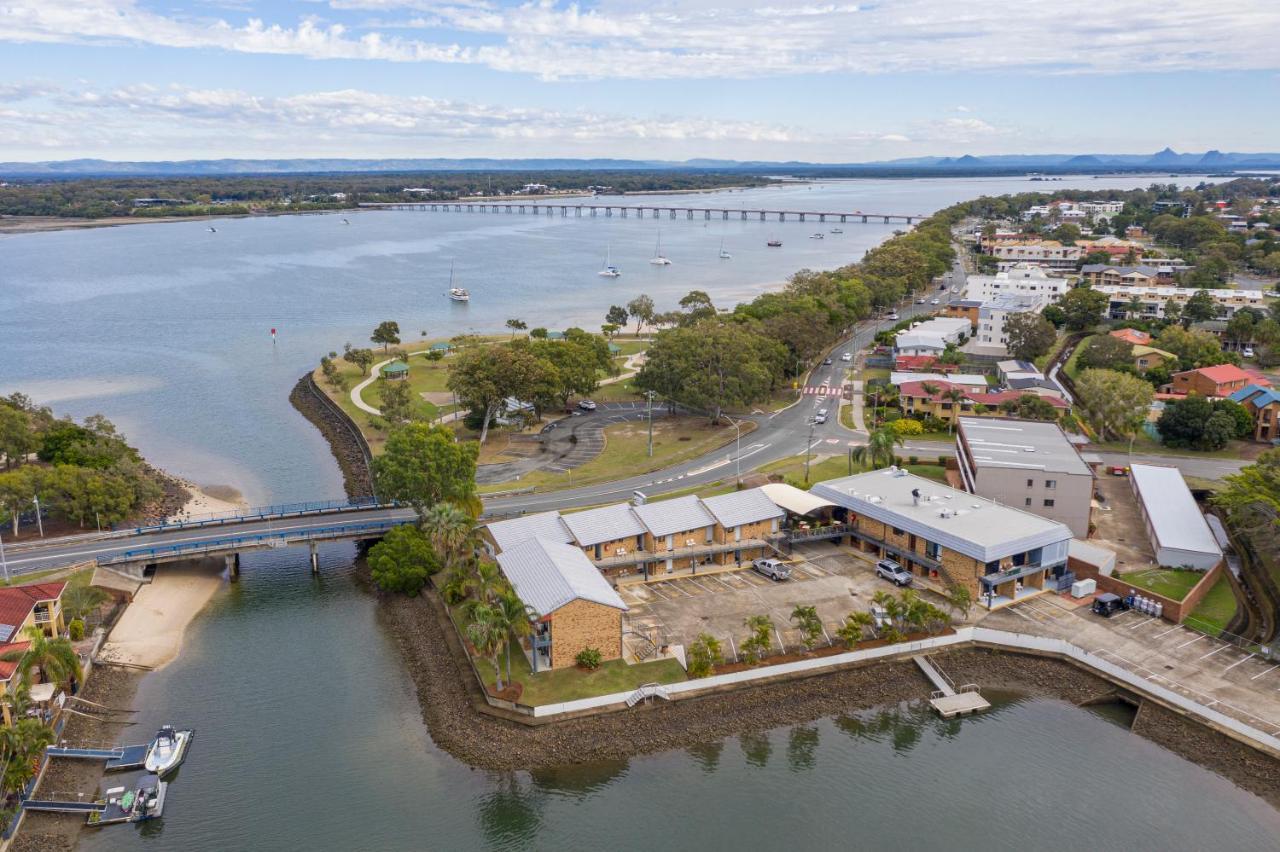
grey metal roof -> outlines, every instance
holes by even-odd
[[[488,523],[487,527],[499,551],[503,551],[534,538],[542,538],[565,543],[572,541],[572,537],[557,511],[550,511]]]
[[[702,503],[723,527],[729,528],[770,519],[783,517],[784,513],[760,487],[702,499]]]
[[[716,521],[695,495],[689,496],[635,506],[633,510],[653,536],[663,536],[713,525]]]
[[[1221,550],[1194,498],[1177,468],[1157,465],[1131,464],[1130,468],[1133,484],[1150,523],[1153,535],[1159,547],[1221,555]]]
[[[609,583],[580,549],[572,545],[546,539],[534,538],[505,550],[497,556],[499,566],[522,601],[539,616],[545,616],[575,600],[581,599],[626,611],[628,607]]]
[[[581,546],[589,546],[604,542],[612,541],[643,534],[645,528],[628,503],[620,503],[563,515],[562,520],[577,543]]]
[[[856,513],[914,533],[949,549],[986,562],[1039,547],[1060,546],[1064,559],[1071,534],[1066,525],[891,468],[816,483],[810,493],[830,500]],[[912,491],[918,491],[920,498],[917,503]]]
[[[963,438],[976,467],[1004,468],[1086,475],[1092,475],[1092,470],[1058,425],[1050,422],[994,418],[960,417],[959,432]]]

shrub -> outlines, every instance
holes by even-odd
[[[701,633],[689,648],[687,659],[687,673],[690,677],[699,678],[709,676],[715,667],[723,662],[722,650],[720,642],[708,633]]]
[[[909,465],[917,465],[919,462],[919,457],[915,455],[908,456],[908,461]]]
[[[387,533],[384,538],[370,549],[368,559],[373,581],[381,590],[415,596],[426,583],[428,576],[437,572],[440,567],[439,560],[424,533],[415,526],[407,525],[394,528]]]
[[[893,422],[893,428],[895,433],[899,436],[906,437],[922,435],[924,431],[924,425],[917,420],[906,418],[899,419],[895,418]]]
[[[939,455],[937,458],[937,464],[945,468],[948,462],[949,456],[943,455]]]
[[[79,641],[83,639],[85,635],[85,624],[81,619],[77,618],[69,622],[68,627],[69,634],[72,641]]]
[[[602,654],[600,650],[596,648],[587,647],[578,653],[575,657],[575,661],[578,666],[589,671],[593,671],[599,668],[603,661]]]

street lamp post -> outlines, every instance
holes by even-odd
[[[647,401],[648,433],[648,456],[652,458],[653,454],[652,405],[655,391],[649,390],[644,393]]]
[[[805,471],[805,482],[809,483],[811,449],[813,444],[813,432],[815,424],[813,417],[809,418],[809,433],[808,442],[806,448]]]
[[[0,537],[0,567],[3,569],[4,579],[7,586],[10,581],[10,577],[5,554],[2,535]]]
[[[736,421],[728,415],[724,415],[735,429],[735,476],[736,484],[740,484],[740,457],[741,453],[740,442],[740,431],[741,421]]]
[[[39,533],[40,537],[43,538],[44,536],[39,500],[38,499],[38,495],[33,496],[33,502],[35,507]]]

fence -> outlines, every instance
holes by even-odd
[[[115,556],[99,559],[97,565],[108,565],[142,561],[147,557],[157,558],[168,558],[183,555],[196,555],[218,551],[243,549],[261,546],[272,546],[273,542],[287,543],[291,541],[301,542],[350,537],[359,537],[363,533],[383,532],[399,525],[413,522],[412,517],[401,520],[390,520],[323,527],[306,530],[278,531],[248,534],[218,539],[201,540],[129,550]]]
[[[303,516],[308,515],[395,507],[396,503],[382,504],[372,497],[343,500],[316,501],[279,504],[215,513],[178,521],[164,521],[154,524],[135,527],[130,532],[137,534],[221,525],[274,518]]]

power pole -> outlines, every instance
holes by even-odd
[[[653,390],[649,390],[644,393],[647,401],[648,433],[648,456],[652,458],[653,454],[652,404],[655,393]]]
[[[814,418],[809,418],[809,436],[806,448],[805,471],[805,483],[809,482],[811,450],[813,443]]]

